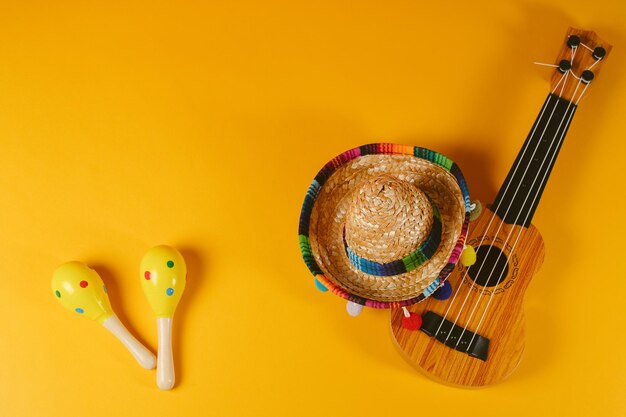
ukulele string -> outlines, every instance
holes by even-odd
[[[545,66],[557,68],[560,66],[555,64],[544,63],[536,61],[532,64],[543,66]]]
[[[565,77],[565,81],[561,87],[561,89],[559,95],[561,97],[562,97],[567,78],[570,73],[573,74],[573,73],[570,68],[570,70],[566,72]],[[555,88],[553,91],[554,91],[557,89]]]
[[[449,312],[456,298],[465,279],[468,274],[468,268],[459,282],[459,283],[451,301],[448,303],[448,307],[440,324],[435,333],[435,337],[438,335]],[[484,241],[489,230],[496,216],[495,212],[499,209],[501,202],[499,201],[492,215],[485,231],[477,247],[480,247]],[[552,98],[552,96],[550,96],[544,105],[539,117],[540,121],[541,120],[546,109]],[[555,92],[561,82],[566,79],[567,73],[564,73],[553,89],[552,94]],[[522,151],[522,157],[526,153],[528,146],[528,142],[526,142]],[[504,193],[506,194],[511,183],[507,183]],[[538,122],[532,132],[533,136],[539,124]],[[473,280],[469,291],[470,293],[474,286]],[[518,165],[514,169],[513,176],[517,172]],[[463,306],[465,305],[469,292],[463,302]],[[455,320],[455,325],[460,315],[460,311]],[[446,340],[446,343],[450,335],[449,333]],[[464,307],[461,307],[461,312]]]
[[[534,205],[540,193],[540,191],[545,184],[547,175],[565,136],[565,133],[572,118],[575,110],[578,104],[583,97],[590,83],[585,83],[585,86],[576,100],[576,94],[582,81],[579,78],[570,102],[569,102],[563,117],[556,131],[554,140],[556,138],[563,122],[567,116],[569,109],[573,103],[575,107],[570,114],[565,127],[561,133],[557,146],[541,179],[540,186],[531,203],[531,207]],[[468,351],[485,317],[494,294],[497,291],[494,289],[491,293],[486,306],[476,328],[475,332],[468,345]],[[541,171],[554,142],[553,139],[543,161],[539,171],[530,188],[532,189]],[[521,227],[515,241],[511,249],[512,254],[524,229]],[[490,275],[495,271],[495,267],[502,253],[501,251],[492,269]],[[498,279],[496,285],[500,283],[504,271],[501,271]],[[597,60],[585,70],[590,70],[599,60]],[[523,222],[526,223],[530,214],[529,210]],[[505,242],[505,246],[513,231],[512,229]],[[467,324],[461,334],[461,337],[467,328]],[[524,207],[529,194],[522,205]],[[478,305],[478,301],[474,307],[474,311]],[[472,311],[470,318],[474,315]]]
[[[454,320],[452,328],[456,325],[471,294],[475,286],[475,283],[472,279],[470,287]],[[460,290],[461,285],[465,280],[469,271],[469,267],[465,272],[457,287],[454,297],[449,304],[446,313],[437,331],[439,331],[443,325],[445,319]],[[500,200],[495,210],[478,246],[479,247],[482,245],[486,237],[498,210],[501,203]],[[553,115],[558,105],[558,98],[557,101],[549,116],[546,126],[541,134],[540,140],[542,138]],[[567,71],[557,83],[553,89],[552,93],[553,95],[561,82],[567,79]],[[547,108],[552,96],[550,96],[543,108],[538,120],[542,120],[543,114]],[[509,205],[504,216],[506,217],[512,205],[513,200],[520,188],[519,187],[514,191],[514,195]],[[528,145],[531,141],[526,141],[522,154],[522,159],[528,149]],[[487,254],[491,252],[494,242],[490,242],[485,259]],[[531,137],[534,135],[540,123],[537,123],[531,133]],[[508,182],[505,188],[503,195],[506,195],[511,182]],[[479,275],[485,263],[483,260],[476,275]],[[533,158],[539,146],[539,142],[538,142],[531,156]],[[513,172],[512,177],[514,177],[517,171],[518,165],[516,165]],[[451,335],[451,332],[448,334],[444,343],[448,340]],[[501,227],[501,223],[495,233],[497,235]],[[528,168],[527,166],[525,171],[522,176],[526,175]],[[457,342],[460,342],[460,338]],[[438,332],[435,333],[437,336]]]
[[[551,151],[552,147],[555,143],[562,125],[566,118],[568,119],[566,124],[560,134],[557,145],[544,172],[540,182],[540,186],[535,194],[531,203],[531,207],[535,204],[542,188],[545,184],[550,167],[554,160],[565,135],[566,130],[576,109],[576,107],[569,111],[573,103],[581,83],[579,80],[572,96],[572,100],[568,104],[563,117],[557,128],[555,135],[542,162],[541,166],[537,175],[536,175],[530,188],[532,190]],[[473,342],[483,322],[494,295],[496,291],[495,287],[490,295],[486,306],[481,316],[477,326],[468,346]],[[520,227],[516,238],[511,248],[510,253],[514,253],[515,248],[525,228]],[[489,275],[494,273],[497,264],[502,254],[501,251]],[[498,285],[503,277],[504,270],[501,270],[495,285]],[[481,299],[476,303],[468,321],[470,321]],[[503,246],[504,247],[513,233],[513,227],[507,237]],[[531,212],[529,209],[524,219],[524,224],[528,219]],[[521,206],[525,206],[530,194],[528,194]],[[583,89],[577,102],[581,99],[585,89]],[[461,335],[468,329],[466,324]],[[519,216],[515,219],[514,225],[519,220]],[[481,297],[484,292],[484,288],[481,295]]]
[[[587,49],[591,52],[593,53],[594,50],[582,42],[580,42],[580,46],[581,45]]]
[[[594,66],[602,60],[602,58],[598,59],[594,61],[596,62],[591,63],[593,64],[591,65],[587,68],[587,70],[591,70]],[[582,98],[582,95],[581,96]]]
[[[435,333],[435,337],[438,335],[450,311],[452,306],[458,295],[465,279],[468,274],[469,268],[468,268],[460,279],[456,290],[452,298],[449,303],[442,320]],[[496,217],[496,213],[500,207],[501,201],[499,201],[492,215],[485,231],[482,235],[478,247],[482,245],[493,222]],[[539,120],[541,120],[553,96],[549,96],[540,113]],[[566,74],[563,74],[555,86],[552,94],[563,80],[564,81]],[[526,142],[522,151],[522,157],[524,156],[528,148],[529,142]],[[470,289],[463,303],[464,306],[468,296],[474,285],[473,280]],[[533,136],[539,124],[537,122],[531,134]],[[504,191],[505,195],[511,183],[507,183]],[[516,173],[518,167],[516,164],[512,176]],[[460,313],[455,319],[455,325],[458,320]],[[447,341],[450,335],[450,332],[445,340]]]
[[[577,106],[580,101],[585,93],[586,91],[586,90],[590,84],[591,83],[587,83],[583,89],[583,90],[580,95],[575,104]]]
[[[591,70],[597,63],[601,61],[601,59],[598,59],[592,64],[583,71]],[[574,72],[570,68],[570,72],[572,73],[572,76],[578,80],[582,79],[581,78],[581,77],[576,76]],[[581,95],[579,98],[579,100],[582,96],[582,92]],[[586,84],[587,87],[590,84]]]
[[[576,94],[579,88],[581,83],[581,79],[578,79],[578,82],[575,88],[574,92],[572,96],[572,100],[569,102],[563,117],[559,124],[555,133],[555,137],[551,140],[550,145],[537,174],[534,179],[532,184],[528,190],[532,190],[538,178],[545,163],[549,153],[559,133],[559,131],[565,119],[570,108],[576,97]],[[460,342],[463,335],[467,329],[469,323],[473,317],[476,310],[481,301],[481,299],[487,289],[484,286],[480,293],[467,321],[456,343],[455,348],[457,347]],[[477,326],[476,330],[469,343],[466,351],[468,351],[483,321],[492,299],[496,291],[495,287],[494,289],[490,294],[489,299]],[[533,199],[532,205],[534,205],[537,198],[543,185],[543,183],[549,170],[550,165],[548,165],[548,168],[544,174],[541,185]],[[488,276],[491,278],[491,276],[494,272],[496,267],[499,260],[502,255],[502,250],[498,255],[498,256],[491,271]],[[512,254],[521,234],[523,229],[521,229],[510,251]],[[587,84],[576,101],[575,105],[578,103],[584,94],[589,84]],[[506,245],[514,230],[511,230],[507,236],[502,247],[506,247]],[[564,128],[560,139],[556,149],[558,150],[561,143],[565,134],[566,128]],[[502,270],[495,285],[498,285],[501,281],[504,270]],[[561,87],[560,96],[562,96],[566,82],[565,81]],[[477,273],[477,275],[479,274],[486,262],[483,261]],[[522,207],[525,206],[527,201],[530,194],[525,197],[523,204],[522,202]],[[554,159],[556,155],[556,151],[552,157],[550,163],[551,164]],[[528,216],[531,214],[528,212],[524,221],[524,223],[528,220]],[[493,246],[493,241],[488,250],[488,254]],[[573,114],[573,110],[569,117],[568,124]],[[568,70],[565,74],[565,79],[570,71],[572,70]],[[558,86],[558,82],[553,90],[553,94]],[[519,220],[519,216],[515,219],[514,224]],[[501,223],[496,234],[498,233],[503,223]],[[545,132],[545,128],[542,134],[542,137]],[[514,195],[511,201],[516,197]],[[469,294],[468,292],[466,299],[468,298]],[[460,310],[458,316],[460,316],[461,312]],[[519,191],[520,187],[515,192]],[[460,308],[463,309],[464,305]],[[539,140],[541,141],[541,136]],[[509,208],[512,206],[510,204]],[[504,216],[506,219],[506,214]],[[487,256],[485,254],[485,259]]]
[[[564,128],[559,139],[555,152],[552,155],[548,165],[548,169],[545,171],[540,183],[540,187],[534,197],[531,206],[534,205],[539,195],[539,191],[543,185],[544,186],[549,168],[552,164],[556,156],[558,150],[561,145],[565,135],[566,128]],[[573,94],[571,102],[569,103],[564,115],[564,117],[561,121],[557,130],[557,136],[561,125],[566,117],[572,103],[575,101],[574,105],[577,106],[584,95],[590,83],[586,83],[585,86],[576,100],[576,98],[576,94],[581,82],[579,79]],[[483,321],[492,298],[495,293],[495,288],[491,294],[487,304],[478,324],[474,335],[470,341],[469,346],[473,341]],[[512,253],[522,233],[523,229],[521,227],[512,248],[510,253]],[[568,126],[574,114],[575,107],[570,114],[566,124]],[[530,212],[528,212],[524,221],[524,224],[528,219]],[[502,278],[503,271],[501,271],[498,284]],[[588,70],[594,66],[597,61],[586,69]],[[549,153],[553,143],[551,143],[548,153]],[[545,161],[547,153],[542,165],[542,168]],[[523,207],[525,205],[525,201],[522,206]],[[536,182],[537,177],[535,179]]]
[[[542,131],[530,157],[531,161],[534,158],[555,112],[558,106],[558,98],[555,104]],[[473,279],[471,285],[464,299],[453,323],[452,328],[454,328],[464,310],[470,295],[475,286],[475,282]],[[480,276],[480,274],[486,264],[486,260],[494,247],[495,240],[494,238],[489,245],[486,253],[475,276]],[[521,188],[521,182],[514,191],[513,195],[510,199],[509,204],[502,218],[506,218],[513,205],[516,196],[522,187]],[[469,318],[466,323],[471,319],[478,303],[484,293],[485,289],[483,288],[477,299],[477,301],[473,308]],[[456,348],[460,342],[463,335],[467,327],[467,323],[457,341],[455,347]],[[497,236],[501,229],[504,222],[500,222],[495,232],[495,236]],[[530,166],[530,165],[527,165],[522,175],[523,179],[526,175]],[[562,76],[562,80],[566,80],[568,72],[567,72]],[[539,124],[538,122],[530,137],[534,137],[534,132]],[[446,343],[452,332],[451,331],[447,334]],[[469,271],[468,267],[464,276],[465,277]],[[558,83],[553,91],[554,92],[558,87]],[[562,89],[565,85],[565,81],[562,86]],[[511,178],[511,181],[514,177],[514,173]],[[502,194],[506,196],[506,191]],[[494,215],[497,211],[497,208],[494,212]],[[485,230],[485,235],[488,233]]]

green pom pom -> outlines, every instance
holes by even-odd
[[[465,267],[469,267],[473,265],[476,261],[476,253],[474,249],[471,245],[466,245],[460,257],[460,261],[461,265]]]
[[[479,217],[482,212],[482,204],[477,200],[473,201],[472,200],[473,209],[470,213],[470,221],[474,221],[475,220]]]

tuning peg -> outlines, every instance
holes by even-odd
[[[594,49],[592,55],[594,59],[599,60],[603,58],[606,54],[606,50],[603,47],[599,46]]]
[[[558,70],[562,73],[566,73],[569,70],[571,69],[571,62],[568,60],[564,59],[559,62]]]
[[[577,47],[580,43],[581,41],[579,37],[575,35],[571,35],[568,39],[567,41],[567,45],[571,48],[573,48]]]
[[[589,70],[586,70],[582,72],[581,79],[584,84],[588,84],[592,81],[594,77],[594,73],[593,72]]]

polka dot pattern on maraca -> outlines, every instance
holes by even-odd
[[[151,248],[144,256],[140,266],[141,282],[142,288],[153,310],[158,318],[165,317],[172,317],[175,309],[184,291],[187,271],[185,262],[181,254],[175,249],[169,246],[161,245]]]
[[[51,288],[56,300],[64,307],[73,313],[102,323],[113,314],[108,298],[106,286],[95,270],[81,262],[75,261],[71,261],[61,265],[54,271],[51,284]]]

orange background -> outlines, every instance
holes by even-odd
[[[623,294],[626,287],[620,262],[626,226],[624,189],[626,5],[620,1],[408,2],[269,1],[263,2],[3,2],[0,11],[0,229],[0,416],[88,416],[405,415],[521,415],[616,416],[626,414],[626,371]],[[299,253],[296,235],[300,206],[311,179],[327,160],[352,147],[378,140],[422,146],[447,154],[463,168],[473,197],[491,202],[547,95],[550,70],[531,63],[554,60],[569,25],[595,30],[615,48],[579,109],[534,220],[546,241],[546,261],[526,295],[527,339],[524,361],[510,380],[483,390],[464,390],[438,385],[413,370],[397,353],[390,337],[388,311],[367,310],[357,319],[346,316],[342,299],[317,292]],[[143,370],[103,327],[63,310],[50,291],[51,272],[62,262],[78,258],[96,268],[108,286],[113,306],[124,323],[153,351],[156,347],[155,321],[139,285],[139,261],[147,249],[161,242],[177,246],[188,260],[189,280],[173,325],[178,384],[171,393],[156,389],[154,371]]]

